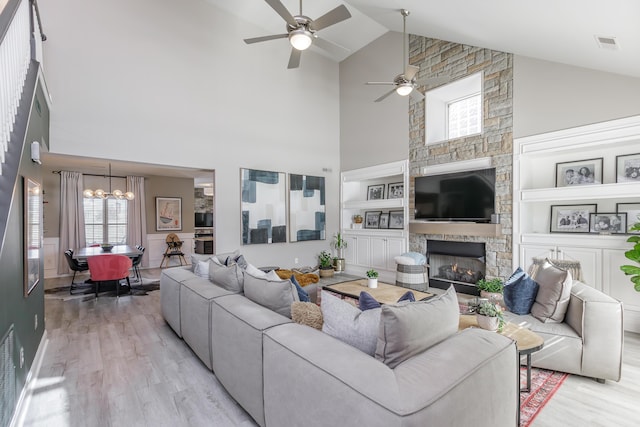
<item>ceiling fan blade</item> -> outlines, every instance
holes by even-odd
[[[421,92],[414,88],[410,94],[410,95],[414,100],[419,101],[423,100],[425,97]]]
[[[364,84],[369,85],[395,85],[395,83],[393,82],[367,82]]]
[[[300,64],[301,55],[302,51],[293,48],[291,52],[291,53],[288,65],[287,69],[291,69],[298,68]]]
[[[289,34],[278,34],[280,35],[275,35],[265,36],[253,38],[244,39],[245,44],[250,44],[254,43],[267,41],[276,39],[287,38]]]
[[[443,76],[439,77],[434,77],[421,79],[416,82],[416,85],[420,86],[431,85],[436,85],[440,84],[447,83],[451,80],[450,76]]]
[[[317,31],[340,22],[345,20],[351,17],[351,15],[347,8],[343,5],[341,5],[323,15],[317,19],[310,22],[310,26],[312,29]]]
[[[332,53],[338,55],[342,55],[350,52],[350,49],[344,47],[340,45],[329,40],[324,39],[319,37],[313,39],[313,45],[314,45],[328,52],[328,53]]]
[[[409,81],[411,81],[415,76],[419,70],[419,66],[409,65],[409,63],[406,67],[404,74],[405,78]]]
[[[297,21],[295,20],[293,16],[282,3],[278,0],[265,0],[267,4],[273,8],[288,24],[296,28],[298,25]]]
[[[383,100],[395,92],[396,89],[394,88],[388,92],[384,94],[375,100],[374,102],[379,102]]]

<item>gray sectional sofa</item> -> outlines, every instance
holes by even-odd
[[[518,410],[518,359],[514,343],[503,336],[478,329],[469,329],[453,335],[393,368],[349,345],[316,329],[293,322],[288,318],[252,301],[240,292],[233,292],[191,272],[190,267],[176,267],[162,271],[160,286],[162,314],[169,325],[193,350],[206,366],[210,368],[230,394],[260,426],[278,427],[295,426],[420,426],[433,425],[516,426]]]

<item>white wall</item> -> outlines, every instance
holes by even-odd
[[[409,150],[409,119],[408,115],[409,99],[393,94],[380,103],[373,101],[394,87],[365,85],[366,81],[393,81],[396,75],[403,73],[402,33],[388,32],[340,63],[340,99],[341,117],[340,128],[342,169],[347,170],[395,161],[407,159]]]
[[[520,56],[514,56],[513,130],[515,138],[636,115],[640,113],[640,79]]]
[[[247,46],[242,39],[262,33],[260,29],[200,0],[171,1],[167,0],[120,0],[89,2],[78,0],[41,0],[39,4],[48,39],[44,46],[44,69],[53,100],[50,152],[216,170],[216,250],[222,252],[237,249],[241,242],[239,171],[241,167],[323,176],[327,179],[327,233],[331,236],[338,228],[339,124],[338,64],[312,51],[303,53],[301,67],[296,70],[286,70],[290,49],[285,39]],[[328,241],[246,246],[241,248],[251,263],[292,266],[294,257],[300,258],[300,265],[315,265],[317,252],[328,248]]]

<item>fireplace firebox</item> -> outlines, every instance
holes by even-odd
[[[474,295],[479,295],[479,291],[476,286],[477,281],[485,277],[486,265],[485,243],[427,240],[427,248],[426,255],[429,268],[429,285],[441,289],[447,289],[453,284],[457,292]]]

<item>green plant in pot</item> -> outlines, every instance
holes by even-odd
[[[379,273],[374,269],[369,269],[366,273],[366,275],[368,279],[368,287],[371,288],[377,288],[378,280]]]
[[[479,326],[484,329],[493,331],[502,330],[505,322],[501,308],[494,303],[486,301],[479,305],[476,311],[476,318]]]
[[[348,245],[346,240],[343,239],[340,232],[339,232],[334,235],[333,240],[330,246],[337,251],[337,256],[334,260],[334,268],[336,272],[344,271],[345,267],[345,262],[343,254],[343,250],[347,248]]]
[[[476,287],[480,290],[480,295],[481,297],[489,299],[490,302],[498,303],[503,306],[503,296],[504,282],[500,278],[496,278],[490,279],[483,278],[476,283]]]
[[[327,251],[322,251],[319,255],[319,271],[321,277],[329,277],[333,276],[334,271],[333,266],[333,258],[331,254]]]
[[[626,241],[634,244],[633,248],[625,252],[625,257],[630,260],[635,262],[636,264],[640,264],[640,235],[632,235]],[[619,268],[628,276],[632,276],[629,278],[634,285],[634,289],[638,292],[640,292],[640,266],[636,265],[624,265]],[[640,222],[637,222],[629,228],[629,231],[640,231]]]

